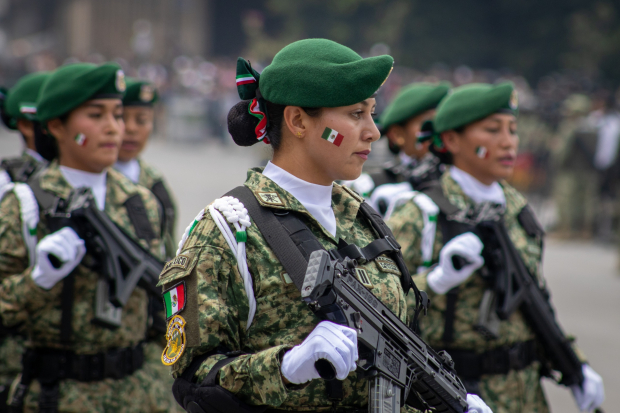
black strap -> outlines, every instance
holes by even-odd
[[[128,216],[135,230],[137,238],[146,240],[148,242],[158,238],[148,218],[147,211],[141,196],[139,194],[135,194],[127,199],[124,204],[127,210]]]
[[[71,273],[62,281],[63,283],[61,294],[61,313],[60,336],[61,344],[70,344],[72,332],[72,324],[74,300],[75,280],[75,274]]]
[[[20,157],[16,158],[12,158],[4,159],[0,162],[0,168],[6,170],[10,177],[13,182],[27,182],[30,177],[36,172],[40,164],[32,160],[26,160]]]
[[[172,232],[176,216],[174,205],[171,197],[162,180],[157,180],[151,188],[151,191],[155,196],[158,200],[162,206],[164,211],[164,220],[163,226],[167,231]]]
[[[527,234],[529,236],[533,238],[544,237],[545,232],[542,226],[539,222],[534,213],[530,205],[528,203],[520,212],[517,217],[518,221]]]
[[[213,366],[202,383],[202,384],[207,386],[212,385],[216,385],[217,378],[220,370],[227,365],[234,361],[237,357],[236,356],[220,360]]]
[[[455,287],[447,292],[446,297],[446,307],[444,325],[444,330],[442,340],[445,343],[450,343],[454,341],[454,324],[455,320],[456,306],[458,300],[459,292],[459,287]]]
[[[230,191],[225,195],[235,197],[244,205],[253,221],[282,265],[297,288],[301,291],[305,276],[307,266],[307,262],[301,251],[297,247],[292,239],[272,211],[261,206],[250,189],[244,186],[240,186]]]

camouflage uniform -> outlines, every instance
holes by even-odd
[[[3,278],[0,291],[0,313],[6,325],[13,326],[22,323],[27,334],[27,346],[66,349],[79,354],[95,354],[114,348],[134,347],[144,340],[148,326],[147,292],[141,288],[136,288],[123,310],[122,326],[114,330],[101,327],[93,324],[96,282],[99,277],[97,273],[80,264],[74,271],[75,281],[71,344],[67,346],[60,343],[61,295],[63,281],[48,291],[35,284],[31,277],[32,267],[28,266],[28,252],[23,240],[19,205],[14,193],[8,193],[0,204],[0,274]],[[130,412],[168,412],[173,402],[169,386],[153,377],[146,367],[120,380],[107,379],[89,383],[72,380],[60,381],[59,411]],[[150,192],[133,184],[119,173],[108,169],[105,211],[108,216],[131,236],[136,237],[123,203],[133,194],[140,194],[147,210],[148,217],[154,229],[159,228],[160,222],[156,200]],[[42,189],[64,198],[68,196],[72,188],[63,177],[55,161],[40,176]],[[25,400],[25,411],[37,411],[38,405],[39,383],[34,379]],[[160,239],[155,239],[148,245],[144,240],[139,242],[159,258],[162,250]],[[42,213],[36,235],[40,239],[49,234],[45,218]]]
[[[535,338],[533,331],[526,323],[520,311],[515,311],[508,320],[501,322],[499,339],[488,341],[472,328],[477,320],[481,299],[486,286],[482,278],[475,274],[460,286],[459,297],[456,307],[454,327],[454,340],[451,344],[443,342],[442,337],[444,330],[444,313],[446,309],[446,295],[438,295],[426,287],[426,272],[422,272],[413,277],[419,288],[428,292],[431,303],[427,316],[420,319],[421,335],[433,348],[455,348],[474,351],[479,353],[520,342],[524,342]],[[549,411],[540,382],[539,363],[535,362],[521,371],[511,371],[506,375],[483,375],[480,381],[480,395],[495,413],[511,413],[524,412],[543,413]],[[410,201],[397,209],[388,222],[402,248],[402,252],[408,267],[414,274],[423,263],[421,252],[421,241],[423,225],[422,212],[414,202]],[[517,191],[506,183],[502,183],[506,200],[505,222],[510,237],[530,271],[543,282],[540,268],[542,251],[539,240],[528,237],[517,220],[517,215],[526,204],[525,198]],[[449,170],[441,178],[441,183],[444,193],[452,204],[462,209],[473,206],[473,201],[465,195],[460,187],[451,177]],[[433,264],[438,262],[440,250],[443,246],[441,231],[439,227],[436,233],[433,256]],[[413,309],[413,302],[409,302],[410,313]]]
[[[324,380],[314,380],[301,389],[296,390],[284,384],[279,370],[283,354],[292,347],[301,343],[320,321],[301,300],[299,292],[254,224],[247,229],[247,264],[252,275],[257,306],[255,317],[250,328],[246,330],[249,308],[248,300],[234,256],[220,231],[207,210],[186,241],[180,255],[186,257],[185,264],[173,266],[161,273],[160,284],[168,288],[183,280],[187,283],[187,307],[178,314],[186,319],[187,350],[172,368],[174,377],[178,377],[188,366],[193,358],[219,347],[247,352],[220,370],[219,384],[246,403],[291,411],[330,411],[333,403],[327,398]],[[255,195],[261,205],[286,211],[296,212],[326,249],[336,248],[339,237],[362,248],[376,238],[369,225],[358,213],[362,198],[349,189],[334,183],[332,194],[332,204],[337,223],[337,233],[335,238],[323,228],[295,198],[261,173],[262,168],[250,170],[245,184]],[[406,301],[400,282],[400,273],[391,259],[383,256],[364,265],[373,284],[371,291],[399,317],[406,322]],[[366,408],[368,400],[367,381],[357,378],[356,373],[351,373],[343,383],[344,399],[334,405],[343,408]],[[226,356],[214,355],[204,361],[196,374],[201,382],[215,363]]]
[[[155,184],[159,182],[163,182],[163,175],[157,170],[142,160],[138,160],[140,167],[140,173],[138,181],[139,184],[151,190]],[[177,245],[174,240],[175,240],[174,232],[176,223],[172,221],[171,225],[167,225],[163,233],[163,239],[166,253],[166,257],[173,257],[176,253],[177,249]],[[166,189],[172,198],[172,194],[169,189],[168,185],[165,185]],[[173,206],[176,212],[176,207],[174,204]]]
[[[0,388],[8,387],[13,380],[21,372],[21,361],[24,348],[24,339],[20,334],[16,335],[11,333],[11,334],[0,339]],[[19,157],[10,159],[17,159],[27,162],[37,163],[40,161],[31,156],[25,149]],[[6,275],[4,271],[0,271],[0,275],[3,279]],[[0,225],[0,234],[4,233],[4,227]],[[0,187],[0,201],[4,192]],[[4,172],[0,167],[0,173]]]

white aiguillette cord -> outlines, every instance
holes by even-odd
[[[247,210],[241,202],[236,198],[229,196],[225,196],[214,201],[208,208],[210,213],[236,258],[239,272],[243,278],[245,290],[249,301],[249,312],[246,330],[248,330],[253,320],[256,310],[256,301],[253,288],[253,281],[247,265],[246,248],[247,234],[246,230],[251,224],[250,218]],[[234,235],[228,223],[233,224],[236,232]]]

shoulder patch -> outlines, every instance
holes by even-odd
[[[376,258],[375,262],[381,271],[394,274],[400,276],[402,275],[395,262],[390,258],[383,256],[379,256],[381,257]]]
[[[172,268],[176,268],[187,269],[187,264],[188,266],[190,258],[186,255],[180,254],[182,255],[178,255],[166,263],[162,272],[163,274],[167,271]]]
[[[180,359],[185,350],[186,346],[185,322],[184,318],[179,315],[176,315],[169,321],[166,334],[167,343],[161,357],[161,360],[164,365],[170,366]]]
[[[284,206],[284,202],[280,199],[279,195],[275,192],[257,192],[257,194],[263,202],[263,203],[271,205],[277,205]]]
[[[158,286],[171,283],[176,280],[186,277],[191,273],[197,262],[199,257],[199,248],[189,248],[166,263],[159,278]]]
[[[364,198],[352,189],[346,186],[342,186],[343,191],[344,190],[355,199],[359,202],[363,202],[364,200]]]

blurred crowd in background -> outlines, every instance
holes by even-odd
[[[518,131],[522,143],[512,184],[529,195],[545,227],[562,237],[595,238],[606,242],[615,241],[618,227],[620,162],[618,155],[620,127],[618,67],[613,59],[620,44],[620,27],[614,3],[575,1],[522,2],[489,8],[472,1],[454,2],[439,13],[426,3],[392,0],[351,2],[314,0],[298,4],[275,0],[225,2],[218,0],[111,0],[104,2],[89,0],[0,0],[0,83],[8,87],[28,71],[51,70],[67,62],[84,61],[99,63],[113,59],[121,65],[127,75],[153,81],[162,97],[156,118],[156,138],[175,142],[232,144],[225,125],[228,111],[238,100],[235,82],[236,55],[243,53],[260,72],[280,46],[299,37],[325,36],[349,45],[364,56],[391,54],[396,57],[396,67],[376,98],[378,115],[401,86],[414,82],[448,80],[455,86],[475,82],[514,81],[519,94],[520,108]],[[456,36],[449,30],[465,30],[460,24],[471,25],[467,36]],[[452,23],[437,31],[431,22],[443,20]],[[472,55],[470,66],[453,62],[465,61]],[[431,59],[450,63],[430,63]]]

